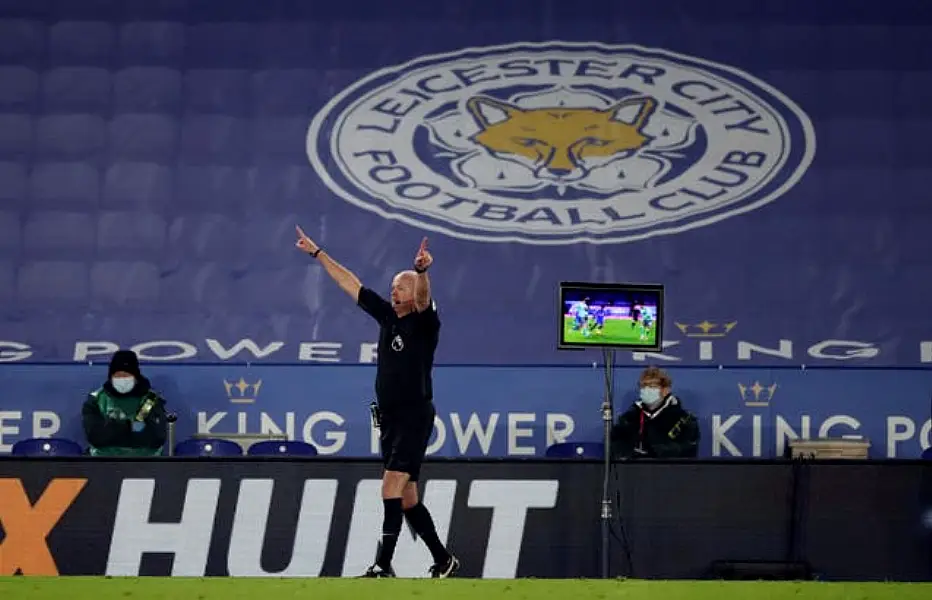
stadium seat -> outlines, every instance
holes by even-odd
[[[932,460],[932,447],[929,448],[922,452],[921,458],[925,460]]]
[[[75,303],[85,302],[88,295],[88,269],[86,263],[79,261],[31,261],[22,263],[19,270],[17,285],[17,295],[20,306],[47,307],[73,307]]]
[[[158,212],[163,207],[170,204],[174,193],[174,176],[170,167],[152,163],[117,162],[112,164],[104,173],[101,202],[103,206],[125,211],[145,207],[152,209],[148,212]]]
[[[0,60],[4,64],[27,64],[34,65],[41,62],[47,50],[47,25],[40,20],[28,21],[17,19],[4,19],[0,24]]]
[[[134,261],[111,261],[94,263],[90,271],[90,295],[100,306],[112,308],[139,307],[147,306],[154,308],[160,292],[160,275],[158,266],[152,262]]]
[[[164,114],[124,114],[116,115],[110,122],[108,128],[109,148],[112,158],[127,161],[150,161],[158,163],[169,163],[173,160],[175,148],[178,142],[179,133],[176,119]]]
[[[219,439],[188,439],[176,445],[174,455],[178,457],[190,456],[209,457],[218,457],[243,456],[242,447],[238,444],[229,440]]]
[[[250,72],[244,69],[191,69],[184,74],[185,104],[187,112],[195,112],[233,116],[246,116],[250,114],[251,105],[250,86]]]
[[[4,184],[0,189],[0,206],[11,209],[16,207],[19,204],[26,204],[28,185],[27,167],[26,163],[3,161],[0,157],[0,179]]]
[[[60,438],[31,438],[16,442],[11,449],[12,456],[27,457],[47,457],[80,456],[84,454],[82,447],[77,443],[71,440]]]
[[[269,440],[252,444],[247,451],[247,455],[252,456],[288,456],[293,457],[298,456],[309,457],[318,455],[316,447],[311,444],[299,441],[283,441]]]
[[[236,118],[224,115],[195,115],[186,115],[181,123],[180,152],[186,162],[209,162],[220,165],[238,165],[250,158],[253,147],[250,130],[245,118]]]
[[[37,71],[18,65],[16,66],[0,66],[0,109],[4,112],[30,112],[34,110],[39,88],[39,76]]]
[[[546,458],[584,458],[588,459],[597,458],[604,458],[605,447],[604,443],[598,442],[567,442],[552,445],[547,448],[546,453]]]
[[[44,72],[41,79],[42,103],[45,112],[69,114],[106,112],[110,110],[112,85],[110,71],[99,67],[61,67]]]
[[[18,159],[28,157],[33,147],[33,120],[30,115],[22,114],[0,114],[0,158],[11,159]]]
[[[148,21],[138,21],[124,24],[120,26],[118,34],[120,51],[118,57],[125,65],[168,66],[178,65],[184,60],[185,37],[185,24],[178,22],[160,21],[156,22]]]
[[[101,189],[99,171],[93,164],[76,162],[40,162],[35,164],[29,177],[29,184],[30,195],[28,203],[31,209],[39,205],[70,206],[76,205],[80,210],[87,210],[92,207],[96,208]]]
[[[35,137],[38,156],[46,160],[81,161],[93,161],[106,145],[107,131],[107,121],[101,116],[90,114],[54,114],[40,117],[37,121]]]
[[[137,67],[133,66],[117,71],[114,80],[114,104],[118,113],[175,113],[181,105],[182,89],[182,76],[179,70],[160,67]]]
[[[49,27],[47,58],[49,65],[89,65],[106,66],[110,63],[115,45],[115,25],[106,22],[85,20],[79,21],[60,20]]]

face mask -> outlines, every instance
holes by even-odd
[[[113,387],[118,393],[125,394],[130,392],[134,388],[136,381],[133,377],[115,377],[110,380]]]
[[[660,389],[656,387],[644,387],[640,389],[640,399],[646,406],[653,406],[659,403],[661,399],[660,394]]]

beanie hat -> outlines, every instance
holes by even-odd
[[[116,372],[121,371],[129,373],[138,378],[141,377],[141,373],[138,360],[136,353],[130,350],[119,350],[112,357],[109,367],[108,376],[112,376]]]

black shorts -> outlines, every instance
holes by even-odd
[[[433,429],[436,411],[431,405],[423,409],[402,410],[383,413],[380,429],[381,450],[384,468],[390,471],[408,473],[411,481],[418,481],[421,467]]]

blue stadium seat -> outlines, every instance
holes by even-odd
[[[2,244],[0,244],[0,302],[8,308],[12,309],[15,296],[15,277],[16,269],[13,262],[2,259],[4,253]],[[11,331],[7,330],[5,335],[12,335]],[[8,327],[8,323],[4,323],[5,327]],[[16,339],[15,337],[10,339]]]
[[[303,200],[305,194],[321,194],[325,188],[320,187],[319,179],[315,176],[313,171],[296,164],[284,166],[277,164],[259,166],[255,171],[251,202],[251,206],[261,206],[267,209],[271,208],[284,209],[275,212],[279,214],[290,214]]]
[[[564,458],[568,459],[577,458],[582,458],[589,459],[596,458],[600,459],[604,458],[605,447],[604,443],[598,442],[567,442],[552,445],[546,449],[546,458]]]
[[[255,239],[244,235],[242,226],[227,215],[212,213],[197,215],[182,215],[173,219],[168,230],[165,254],[189,263],[195,259],[217,260],[221,262],[227,262],[243,253],[240,249],[241,245],[251,249]],[[248,243],[231,245],[231,240]]]
[[[219,68],[252,64],[255,51],[255,24],[244,22],[209,22],[190,25],[187,30],[185,54],[186,63],[193,68]]]
[[[277,70],[259,71],[253,76],[251,81],[252,95],[256,100],[256,110],[258,114],[271,116],[292,115],[300,115],[305,113],[309,104],[328,99],[320,89],[320,83],[326,72],[311,70],[289,69],[275,69]]]
[[[51,205],[56,206],[79,205],[75,208],[96,207],[101,191],[99,170],[92,163],[72,162],[45,162],[36,164],[29,178],[29,204],[31,208],[37,205]]]
[[[162,296],[159,301],[160,308],[189,309],[195,308],[210,309],[215,306],[218,298],[222,298],[225,303],[232,303],[236,299],[230,296],[231,278],[227,266],[215,263],[194,262],[182,259],[175,268],[166,268],[162,274],[161,284]]]
[[[67,211],[38,211],[30,214],[23,227],[23,245],[28,257],[35,259],[52,254],[57,258],[91,256],[96,245],[96,220],[91,214]]]
[[[123,24],[119,30],[119,57],[124,64],[152,66],[157,65],[172,66],[180,64],[184,57],[185,39],[185,24],[180,22],[158,21],[141,21]]]
[[[104,176],[101,202],[104,206],[124,210],[131,210],[135,207],[146,207],[152,209],[160,209],[170,204],[174,191],[174,179],[171,167],[151,163],[117,162],[108,168]]]
[[[43,158],[60,159],[95,159],[106,143],[106,122],[102,116],[84,114],[70,114],[66,115],[43,116],[38,121],[36,133],[36,150]]]
[[[221,214],[229,215],[241,207],[255,205],[258,201],[253,195],[254,185],[250,183],[251,174],[247,170],[234,167],[208,166],[182,165],[177,171],[178,182],[177,211],[201,211],[208,209]]]
[[[161,256],[165,249],[167,229],[165,220],[161,215],[145,212],[114,212],[100,212],[97,228],[97,249],[102,252],[111,251],[123,260],[137,258],[150,257],[155,258]]]
[[[38,95],[39,81],[38,71],[21,66],[2,66],[0,70],[0,109],[4,112],[33,112]]]
[[[153,309],[157,307],[160,288],[160,271],[156,264],[148,262],[111,261],[94,263],[90,272],[90,291],[94,300],[107,308],[140,308],[144,306]]]
[[[0,188],[0,205],[9,208],[18,205],[27,205],[27,200],[28,180],[26,164],[18,162],[0,162],[0,180],[3,184]]]
[[[22,228],[20,216],[17,212],[9,211],[2,211],[0,214],[0,256],[9,256],[14,254],[20,248]]]
[[[115,109],[120,112],[165,112],[176,113],[180,107],[182,92],[182,77],[180,71],[163,67],[130,67],[117,72],[114,79]]]
[[[187,71],[184,78],[185,100],[185,110],[204,113],[214,113],[240,117],[249,115],[251,108],[251,98],[249,82],[249,72],[241,69],[200,69]]]
[[[14,19],[2,19],[0,23],[0,62],[7,64],[28,64],[35,66],[41,59],[45,52],[47,32],[47,26],[39,21],[30,21]]]
[[[188,439],[176,445],[173,455],[181,457],[185,456],[210,457],[222,457],[243,456],[242,447],[238,444],[229,440],[219,439]]]
[[[240,164],[251,156],[253,142],[250,136],[250,130],[246,119],[222,115],[191,115],[184,118],[182,124],[182,137],[180,147],[182,158],[193,162],[231,165]]]
[[[17,285],[18,302],[21,307],[30,306],[34,308],[48,308],[61,306],[74,308],[75,303],[80,304],[86,301],[89,289],[88,266],[83,261],[39,261],[22,263],[19,270]]]
[[[29,457],[47,457],[80,456],[84,454],[82,447],[77,443],[69,439],[57,438],[31,438],[16,442],[11,449],[12,456]]]
[[[177,120],[168,115],[158,114],[138,114],[128,113],[116,115],[110,123],[108,130],[110,154],[114,159],[128,161],[152,161],[169,164],[173,161],[179,133]]]
[[[269,440],[255,443],[250,446],[247,452],[248,456],[297,456],[310,457],[319,455],[315,447],[311,444],[299,441],[281,441]]]
[[[276,157],[275,164],[286,164],[290,162],[298,165],[305,158],[299,153],[294,152],[294,131],[301,131],[303,124],[307,121],[306,117],[277,118],[267,117],[253,121],[254,152],[259,156]]]
[[[11,159],[27,159],[33,147],[33,118],[27,114],[0,114],[0,158]]]
[[[47,71],[42,78],[42,102],[43,110],[49,113],[109,112],[111,99],[111,80],[110,71],[96,67],[63,67]]]
[[[932,447],[929,448],[922,452],[921,458],[925,460],[932,460]]]
[[[84,65],[109,66],[115,47],[115,25],[106,22],[82,21],[60,21],[49,28],[48,52],[49,62],[54,65]]]

